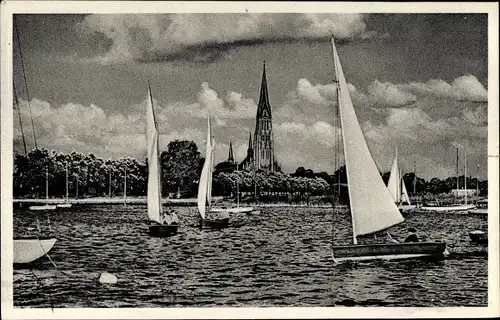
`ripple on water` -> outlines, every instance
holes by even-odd
[[[474,246],[467,240],[468,229],[487,229],[487,219],[478,216],[435,214],[414,214],[407,217],[407,223],[421,231],[426,238],[445,240],[452,254],[448,260],[437,263],[374,262],[333,266],[330,249],[332,233],[336,243],[348,243],[350,239],[350,219],[345,212],[336,214],[332,223],[331,209],[291,208],[263,208],[259,216],[236,215],[232,227],[219,231],[200,231],[196,227],[196,208],[178,208],[181,224],[178,234],[169,238],[149,238],[145,218],[145,207],[140,205],[118,206],[111,205],[99,206],[85,205],[51,215],[51,225],[59,240],[51,253],[53,259],[65,274],[56,271],[48,261],[42,261],[30,267],[14,271],[14,304],[19,307],[180,307],[227,306],[487,306],[487,246]],[[37,213],[26,210],[16,210],[14,216],[14,233],[18,234],[27,227],[36,225]],[[103,271],[113,272],[118,278],[117,285],[101,285],[96,280]],[[396,239],[405,239],[407,225],[393,227],[391,232]]]

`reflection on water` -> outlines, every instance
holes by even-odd
[[[331,257],[332,235],[336,244],[350,243],[351,239],[350,218],[346,212],[337,212],[332,222],[332,209],[284,208],[262,209],[259,216],[235,215],[229,228],[218,231],[200,231],[196,227],[196,208],[178,208],[182,225],[178,234],[169,238],[153,238],[148,235],[145,207],[112,205],[94,206],[87,205],[50,213],[51,224],[58,240],[50,256],[64,273],[58,272],[46,259],[28,267],[14,269],[14,305],[20,307],[172,307],[243,306],[487,306],[487,247],[470,244],[467,232],[472,229],[487,230],[487,217],[432,213],[412,214],[407,217],[407,222],[390,231],[396,239],[404,239],[408,225],[416,227],[423,239],[447,241],[451,257],[441,262],[424,262],[406,261],[357,263],[334,266]],[[36,226],[36,217],[45,222],[44,213],[35,213],[21,209],[14,212],[14,233],[19,234],[29,226]],[[104,270],[119,277],[116,285],[100,285],[97,279]]]

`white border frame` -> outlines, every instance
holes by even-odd
[[[109,1],[11,1],[7,0],[0,3],[1,19],[1,170],[1,231],[2,261],[1,310],[3,319],[132,319],[165,318],[200,319],[301,318],[343,318],[448,317],[465,318],[467,317],[499,317],[499,205],[499,145],[498,141],[499,127],[499,102],[498,7],[498,3],[467,3],[451,2],[447,3],[431,2],[426,3],[336,2],[170,2]],[[157,13],[159,12],[176,12],[183,13],[208,12],[212,13],[221,12],[243,13],[248,12],[306,12],[381,13],[488,13],[488,169],[489,207],[488,224],[489,228],[488,269],[488,307],[404,308],[383,307],[371,308],[344,307],[326,308],[191,308],[88,308],[28,309],[13,308],[12,227],[13,116],[12,111],[12,14],[17,13]]]

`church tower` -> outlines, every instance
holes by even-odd
[[[271,107],[269,101],[266,75],[265,62],[264,60],[260,95],[257,112],[256,125],[253,144],[254,144],[254,164],[256,169],[267,171],[274,171],[274,145],[272,129],[272,122]]]

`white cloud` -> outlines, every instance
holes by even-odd
[[[295,39],[326,37],[332,33],[339,38],[351,38],[364,35],[366,30],[363,14],[302,14],[296,13],[278,14],[166,14],[132,15],[125,14],[115,15],[88,15],[79,25],[79,29],[90,34],[97,32],[104,34],[107,38],[112,40],[112,45],[105,55],[99,58],[103,62],[110,62],[137,59],[145,61],[168,58],[173,56],[186,58],[190,54],[201,56],[208,53],[198,49],[203,45],[222,44],[243,45],[245,41],[273,41]],[[370,32],[366,37],[372,37],[374,32]],[[219,47],[213,51],[226,50]]]
[[[406,92],[391,83],[382,83],[376,80],[367,87],[368,93],[377,105],[382,106],[389,106],[391,107],[407,105],[416,101],[416,96],[408,92]]]
[[[293,122],[285,122],[275,126],[275,148],[276,156],[285,171],[294,171],[297,167],[302,166],[319,171],[327,170],[331,172],[333,167],[333,149],[335,138],[335,128],[329,123],[322,121],[318,121],[311,125]]]
[[[453,91],[447,91],[446,100],[441,96],[427,92],[410,90],[411,85],[383,83],[376,81],[367,88],[367,94],[357,90],[353,85],[349,85],[357,113],[373,157],[382,170],[387,169],[392,161],[394,147],[398,147],[402,156],[402,165],[411,170],[413,160],[418,161],[421,175],[428,178],[433,176],[444,177],[455,167],[451,156],[453,143],[463,144],[477,162],[486,151],[487,131],[487,104],[467,101],[447,100]],[[103,157],[133,156],[141,159],[145,157],[145,128],[144,117],[145,101],[133,107],[130,114],[107,114],[102,107],[94,105],[84,106],[72,103],[55,107],[46,102],[33,99],[32,106],[39,145],[68,153],[74,149],[84,153],[92,152]],[[281,107],[275,109],[273,120],[276,156],[285,171],[293,171],[300,166],[308,167],[316,171],[333,171],[333,151],[336,129],[332,126],[336,101],[336,88],[334,84],[312,84],[306,79],[300,79]],[[229,137],[232,141],[236,160],[241,161],[246,156],[249,128],[253,129],[255,115],[257,107],[253,100],[231,91],[222,97],[205,82],[196,96],[196,102],[176,102],[165,106],[155,100],[161,135],[161,149],[166,150],[169,141],[176,139],[186,139],[195,141],[203,155],[205,146],[206,124],[206,113],[209,107],[214,118],[213,131],[217,144],[215,162],[227,160]],[[26,101],[21,101],[25,132],[29,146],[32,138]],[[20,132],[16,121],[15,135],[16,147],[20,147]],[[382,100],[385,107],[376,109],[371,107]],[[446,92],[431,86],[435,92]],[[452,89],[461,86],[452,84]],[[452,83],[462,83],[460,79]],[[407,103],[415,100],[411,105]]]
[[[407,90],[416,94],[422,94],[431,95],[442,98],[452,99],[460,101],[487,102],[487,91],[474,75],[464,75],[457,78],[450,84],[443,80],[439,79],[434,79],[430,80],[425,83],[421,83],[413,82],[409,84],[398,86],[402,89]]]
[[[256,115],[257,106],[252,99],[247,99],[242,96],[242,94],[235,92],[228,92],[225,100],[220,98],[218,93],[210,87],[208,83],[204,82],[201,87],[201,90],[198,94],[198,100],[196,103],[190,104],[184,107],[183,110],[193,117],[202,118],[206,118],[209,110],[212,116],[222,125],[224,124],[223,119],[247,119],[254,118]]]

